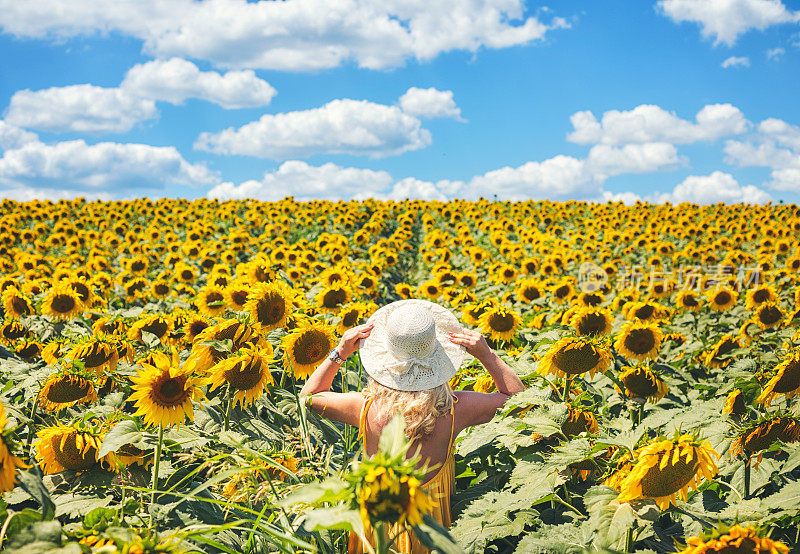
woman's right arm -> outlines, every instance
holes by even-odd
[[[482,393],[467,391],[462,391],[458,393],[459,400],[463,399],[465,409],[459,411],[464,415],[460,418],[462,424],[457,426],[462,429],[469,426],[487,422],[493,418],[497,410],[505,404],[509,397],[526,389],[524,385],[514,370],[491,349],[482,334],[472,330],[464,329],[458,333],[450,333],[450,339],[453,343],[461,345],[483,365],[492,377],[499,393]]]

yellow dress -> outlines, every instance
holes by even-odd
[[[455,464],[453,450],[454,408],[453,406],[450,413],[451,417],[451,428],[447,458],[436,474],[421,486],[435,503],[430,516],[448,530],[451,524],[450,498],[454,489],[455,477]],[[386,530],[390,540],[399,532],[403,532],[393,544],[392,549],[398,553],[421,554],[429,554],[429,550],[419,542],[411,529],[403,531],[403,527],[397,524]],[[373,400],[372,396],[366,395],[365,401],[360,414],[359,436],[364,436],[365,432],[367,412]],[[355,533],[349,535],[348,554],[363,554],[364,550],[361,541]],[[372,528],[367,528],[365,533],[372,541],[373,533]],[[454,404],[459,399],[454,397]]]

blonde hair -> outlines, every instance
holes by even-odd
[[[401,414],[405,422],[405,434],[411,442],[427,437],[432,433],[437,419],[451,411],[453,404],[452,390],[447,382],[435,388],[419,391],[399,391],[382,385],[370,377],[367,387],[373,398],[378,411],[378,419],[385,424],[397,413]]]

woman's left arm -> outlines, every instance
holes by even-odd
[[[360,393],[337,393],[329,392],[335,376],[341,367],[341,363],[326,358],[317,368],[308,379],[300,392],[300,396],[312,396],[308,400],[313,411],[341,422],[353,425],[358,425],[363,398]],[[343,361],[359,348],[361,340],[369,336],[373,325],[361,325],[347,330],[343,335],[336,350]]]

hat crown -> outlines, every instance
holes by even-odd
[[[436,326],[435,321],[429,310],[421,306],[412,304],[399,307],[390,314],[386,322],[386,338],[389,351],[399,360],[406,360],[414,358],[425,358],[431,355],[435,349],[437,343],[436,338]]]

